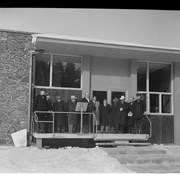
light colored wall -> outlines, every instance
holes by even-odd
[[[97,90],[110,90],[108,89],[114,90],[127,90],[129,89],[130,77],[130,64],[128,59],[123,60],[117,59],[112,59],[97,57],[92,57],[91,60],[91,88]]]
[[[174,142],[179,145],[180,145],[180,112],[179,114],[180,106],[180,63],[174,63]]]
[[[139,43],[152,45],[174,47],[180,47],[180,20],[180,11],[154,10],[140,10],[106,9],[73,9],[29,8],[0,8],[0,29],[6,29],[40,33],[73,36],[85,37],[99,39],[117,41],[121,41]]]

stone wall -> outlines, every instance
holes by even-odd
[[[33,46],[31,42],[31,34],[15,32],[5,31],[0,31],[0,143],[12,143],[11,137],[11,133],[15,132],[24,128],[27,128],[28,124],[28,117],[29,95],[29,83],[30,59],[30,55],[29,50],[33,50]]]

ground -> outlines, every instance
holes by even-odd
[[[163,145],[155,145],[148,147],[142,147],[138,148],[132,147],[121,147],[110,150],[98,147],[92,148],[86,148],[70,147],[55,149],[38,149],[35,147],[24,147],[4,146],[0,146],[0,173],[126,173],[149,172],[161,173],[176,172],[180,173],[180,146],[172,145],[167,146]],[[134,163],[142,162],[139,164],[124,164],[120,162],[127,161],[129,156],[134,157],[135,159]],[[149,157],[152,158],[157,157],[157,163],[153,165]],[[161,160],[160,156],[164,157],[163,164],[160,160]],[[141,159],[144,155],[145,159]],[[145,153],[151,153],[148,155]],[[172,157],[174,158],[172,163]],[[145,164],[140,164],[143,162]]]
[[[16,173],[37,173],[35,172],[42,173],[111,173],[132,172],[124,167],[115,159],[111,157],[104,151],[98,147],[89,149],[83,148],[71,148],[71,147],[55,149],[44,149],[40,150],[35,147],[21,147],[17,148],[12,146],[0,146],[0,172],[3,173],[11,172]]]

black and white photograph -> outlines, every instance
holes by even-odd
[[[106,177],[112,178],[116,174],[118,178],[124,179],[123,174],[132,175],[137,174],[180,174],[180,168],[180,27],[180,10],[147,9],[59,8],[12,8],[0,7],[0,174],[21,174],[25,173],[36,174],[87,174],[96,174],[113,175]]]

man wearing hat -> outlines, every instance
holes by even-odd
[[[46,111],[48,110],[47,106],[47,102],[45,94],[46,90],[44,89],[40,89],[40,93],[35,97],[33,109],[35,111]],[[37,113],[38,119],[38,121],[45,121],[47,118],[47,113]],[[38,132],[43,133],[45,132],[45,127],[44,123],[38,123],[38,127],[37,128]]]
[[[60,133],[62,132],[62,127],[66,125],[65,124],[64,119],[65,121],[64,114],[62,113],[55,113],[55,132]],[[53,108],[55,112],[64,112],[65,110],[65,104],[64,102],[59,95],[57,96],[56,97],[56,101],[53,105]]]
[[[77,114],[70,113],[68,117],[68,123],[69,133],[74,133],[76,129],[77,123]],[[77,99],[75,95],[72,95],[71,98],[71,100],[68,104],[69,113],[70,112],[75,112],[76,105],[77,103]]]
[[[120,99],[121,100],[117,102],[116,111],[115,126],[115,133],[121,132],[119,133],[124,133],[124,128],[126,124],[127,119],[127,115],[129,106],[128,105],[125,101],[125,97],[123,96],[121,96]]]
[[[132,109],[133,116],[132,116],[134,123],[134,130],[136,134],[140,134],[142,131],[142,120],[145,110],[145,105],[143,101],[141,100],[141,96],[138,92],[136,95],[136,99],[133,104]]]

